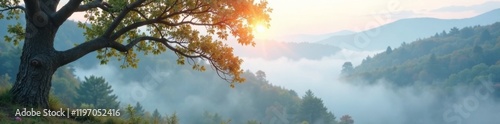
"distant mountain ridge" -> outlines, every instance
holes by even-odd
[[[342,49],[331,45],[317,44],[319,43],[302,42],[298,43],[292,42],[286,42],[268,41],[264,41],[256,44],[254,47],[248,46],[235,46],[235,54],[239,56],[254,58],[262,58],[268,60],[273,60],[278,59],[284,57],[293,60],[307,59],[312,60],[319,60],[325,57],[334,55]]]
[[[481,25],[488,25],[500,21],[500,9],[496,9],[485,13],[471,18],[459,19],[447,19],[425,18],[420,18],[402,19],[376,28],[354,34],[337,36],[333,36],[323,40],[318,41],[317,43],[326,44],[336,46],[342,48],[354,50],[366,51],[377,50],[382,50],[390,46],[394,48],[400,46],[404,42],[410,42],[420,38],[425,38],[444,31],[448,31],[454,27],[460,28],[468,26]]]

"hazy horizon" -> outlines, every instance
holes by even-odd
[[[362,79],[350,82],[341,79],[344,62],[351,62],[353,66],[351,72],[366,59],[384,53],[374,65],[382,63],[395,63],[408,66],[388,65],[393,67],[372,67],[379,69],[374,73],[384,69],[389,70],[404,70],[412,74],[411,64],[417,63],[422,68],[428,67],[427,63],[438,63],[435,54],[429,55],[425,52],[436,52],[431,49],[423,49],[413,50],[425,45],[429,48],[447,43],[446,41],[467,39],[474,42],[474,46],[467,44],[440,46],[442,56],[437,55],[438,59],[446,58],[446,62],[470,59],[486,50],[494,51],[497,46],[488,44],[491,41],[500,42],[491,35],[498,32],[487,32],[489,27],[482,29],[481,35],[476,37],[478,30],[469,29],[470,36],[449,36],[445,33],[427,36],[431,38],[445,37],[449,39],[437,39],[435,44],[431,41],[415,45],[411,48],[412,52],[402,52],[398,55],[402,56],[413,53],[422,52],[414,58],[394,59],[389,54],[398,48],[385,45],[392,41],[376,42],[384,45],[384,49],[369,50],[365,49],[353,50],[330,44],[323,44],[316,42],[329,37],[334,33],[347,34],[364,31],[402,19],[416,18],[460,19],[473,17],[495,9],[500,9],[500,0],[444,0],[440,1],[424,0],[419,1],[401,0],[374,0],[370,1],[352,0],[320,0],[307,2],[296,0],[269,0],[269,7],[272,8],[270,28],[254,31],[256,44],[266,47],[243,49],[231,36],[226,43],[234,48],[234,54],[242,59],[241,69],[253,72],[261,71],[265,72],[265,79],[272,85],[295,91],[299,97],[305,96],[307,90],[311,90],[338,119],[343,115],[351,115],[357,124],[399,124],[411,122],[415,123],[436,124],[442,122],[450,122],[445,115],[450,111],[462,106],[471,104],[475,105],[468,116],[461,115],[460,122],[467,123],[500,122],[495,116],[500,110],[500,104],[492,98],[482,97],[470,103],[471,94],[476,95],[482,92],[466,85],[445,87],[449,89],[439,89],[432,86],[436,84],[449,85],[442,82],[449,78],[434,81],[425,85],[419,84],[419,77],[426,77],[432,80],[432,74],[426,70],[417,72],[418,76],[401,78],[414,79],[410,86],[403,86],[395,88],[394,83],[382,76],[369,83],[368,79]],[[100,61],[95,58],[94,52],[75,62],[84,66],[72,66],[75,70],[74,74],[81,80],[91,75],[102,76],[112,86],[113,94],[117,95],[121,105],[141,103],[147,111],[151,112],[155,109],[159,110],[161,114],[179,113],[181,120],[189,123],[189,114],[207,111],[219,113],[225,118],[233,113],[252,112],[263,114],[267,112],[261,112],[253,109],[252,99],[245,99],[253,95],[236,92],[237,88],[232,89],[222,80],[191,74],[199,72],[192,70],[186,73],[178,74],[189,78],[193,78],[191,82],[180,79],[172,79],[177,75],[172,70],[187,71],[183,68],[192,66],[186,60],[186,65],[180,65],[183,69],[169,67],[175,64],[175,60],[171,58],[163,61],[156,61],[174,56],[172,50],[165,53],[173,56],[159,57],[146,61],[157,64],[166,61],[173,61],[163,65],[150,65],[138,67],[147,70],[148,74],[133,75],[144,79],[134,79],[124,76],[135,69],[121,69],[119,65],[110,64],[106,65],[96,64]],[[207,94],[190,94],[198,82],[221,82],[207,87],[196,87],[206,92],[212,93],[218,91],[228,94],[219,97],[223,100],[218,103],[211,101]],[[162,90],[156,90],[159,86],[157,79],[180,81],[169,89],[162,86]],[[328,48],[329,53],[313,59],[304,57],[320,51],[316,48]],[[163,96],[178,94],[189,95],[179,101],[172,102]],[[83,13],[79,12],[70,17],[70,20],[83,21]],[[313,42],[317,46],[293,45],[289,42]],[[464,53],[472,50],[475,54],[464,54],[456,59],[445,57],[454,56],[460,52]],[[468,66],[472,62],[462,65],[456,63],[442,68]],[[388,30],[382,30],[394,37],[404,37]],[[449,91],[448,96],[456,99],[442,99],[445,90]],[[398,42],[410,43],[426,37],[415,37],[415,40]],[[228,90],[222,90],[213,87],[227,85]],[[471,72],[456,69],[453,74]],[[235,112],[231,108],[239,108],[243,106],[250,106]],[[315,52],[299,54],[293,52],[314,51]],[[59,5],[63,5],[69,0],[63,0]],[[253,119],[245,116],[237,119]],[[277,42],[284,42],[288,44],[272,44]],[[266,58],[268,54],[279,55]],[[218,74],[209,71],[212,77]],[[93,58],[94,62],[88,62],[89,58]],[[236,87],[244,86],[244,84],[236,84]],[[407,30],[404,24],[401,29]],[[116,62],[113,57],[110,63]],[[284,47],[279,50],[276,46]],[[441,29],[450,32],[450,29]],[[292,54],[287,56],[282,54]]]

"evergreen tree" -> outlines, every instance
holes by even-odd
[[[389,45],[386,50],[387,55],[388,54],[392,53],[392,49]]]
[[[314,95],[311,90],[308,90],[304,96],[302,97],[302,101],[301,105],[299,109],[299,113],[298,118],[299,118],[299,122],[305,121],[313,124],[318,123],[331,124],[335,123],[335,117],[331,112],[327,112],[327,108],[324,106],[323,101],[315,96]]]
[[[328,112],[324,117],[325,123],[328,124],[337,124],[337,121],[334,119],[336,119],[335,115],[331,112]]]
[[[345,62],[342,66],[341,74],[345,74],[343,75],[347,74],[351,74],[354,70],[353,65],[351,62]]]
[[[111,89],[112,87],[107,83],[103,77],[97,77],[93,75],[89,77],[85,77],[85,82],[84,80],[78,89],[77,87],[77,93],[80,95],[75,99],[76,103],[84,104],[88,104],[94,106],[94,108],[109,109],[117,109],[119,104],[116,99],[117,99],[117,95],[112,95],[113,90]]]
[[[136,115],[135,107],[132,107],[129,103],[128,106],[125,108],[126,112],[124,116],[123,117],[127,118],[129,123],[131,123],[136,124],[141,122],[142,118]]]
[[[161,115],[156,108],[153,113],[153,123],[156,124],[161,123],[161,119],[162,119]]]
[[[449,34],[452,35],[457,34],[461,31],[456,27],[452,27],[454,28],[451,28]]]
[[[406,42],[402,42],[401,45],[401,47],[404,47],[408,45]]]
[[[175,112],[172,116],[168,116],[167,114],[166,119],[166,124],[179,124],[179,120]]]
[[[141,105],[138,101],[134,107],[134,110],[136,115],[141,117],[144,116],[145,110],[144,110],[142,105]]]
[[[447,34],[445,30],[444,29],[440,35],[441,36],[446,36]]]

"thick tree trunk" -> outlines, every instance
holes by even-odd
[[[109,42],[109,39],[105,38],[97,38],[81,44],[75,47],[65,51],[56,51],[54,48],[54,39],[59,27],[68,17],[72,15],[75,10],[80,5],[81,0],[70,1],[59,10],[56,13],[56,10],[59,0],[25,0],[26,31],[25,29],[26,34],[21,57],[20,56],[21,61],[15,83],[10,92],[12,96],[12,102],[27,107],[36,107],[49,108],[48,98],[51,87],[51,80],[54,73],[59,67],[74,61],[91,52],[96,50],[115,45],[122,45],[115,42]]]
[[[16,81],[10,92],[13,97],[12,102],[27,107],[37,107],[48,108],[49,105],[48,100],[49,92],[51,88],[51,82],[52,76],[56,70],[56,69],[62,65],[58,62],[57,51],[53,47],[54,38],[57,31],[57,26],[52,25],[50,22],[35,22],[26,20],[26,36],[21,57],[20,56],[21,62],[19,67],[19,71],[17,75]],[[45,21],[39,19],[35,18],[35,21]]]

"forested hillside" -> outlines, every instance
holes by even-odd
[[[418,84],[446,87],[461,86],[476,86],[481,84],[481,82],[491,82],[497,87],[500,83],[500,22],[495,24],[484,26],[474,26],[466,27],[461,29],[453,28],[448,31],[438,32],[433,36],[426,38],[417,40],[409,44],[405,43],[401,44],[401,47],[395,48],[387,47],[387,50],[372,57],[368,56],[360,65],[354,67],[347,61],[342,70],[343,79],[352,81],[362,79],[374,83],[382,79],[390,82],[398,86],[408,86]],[[496,96],[500,98],[500,93],[497,89]]]

